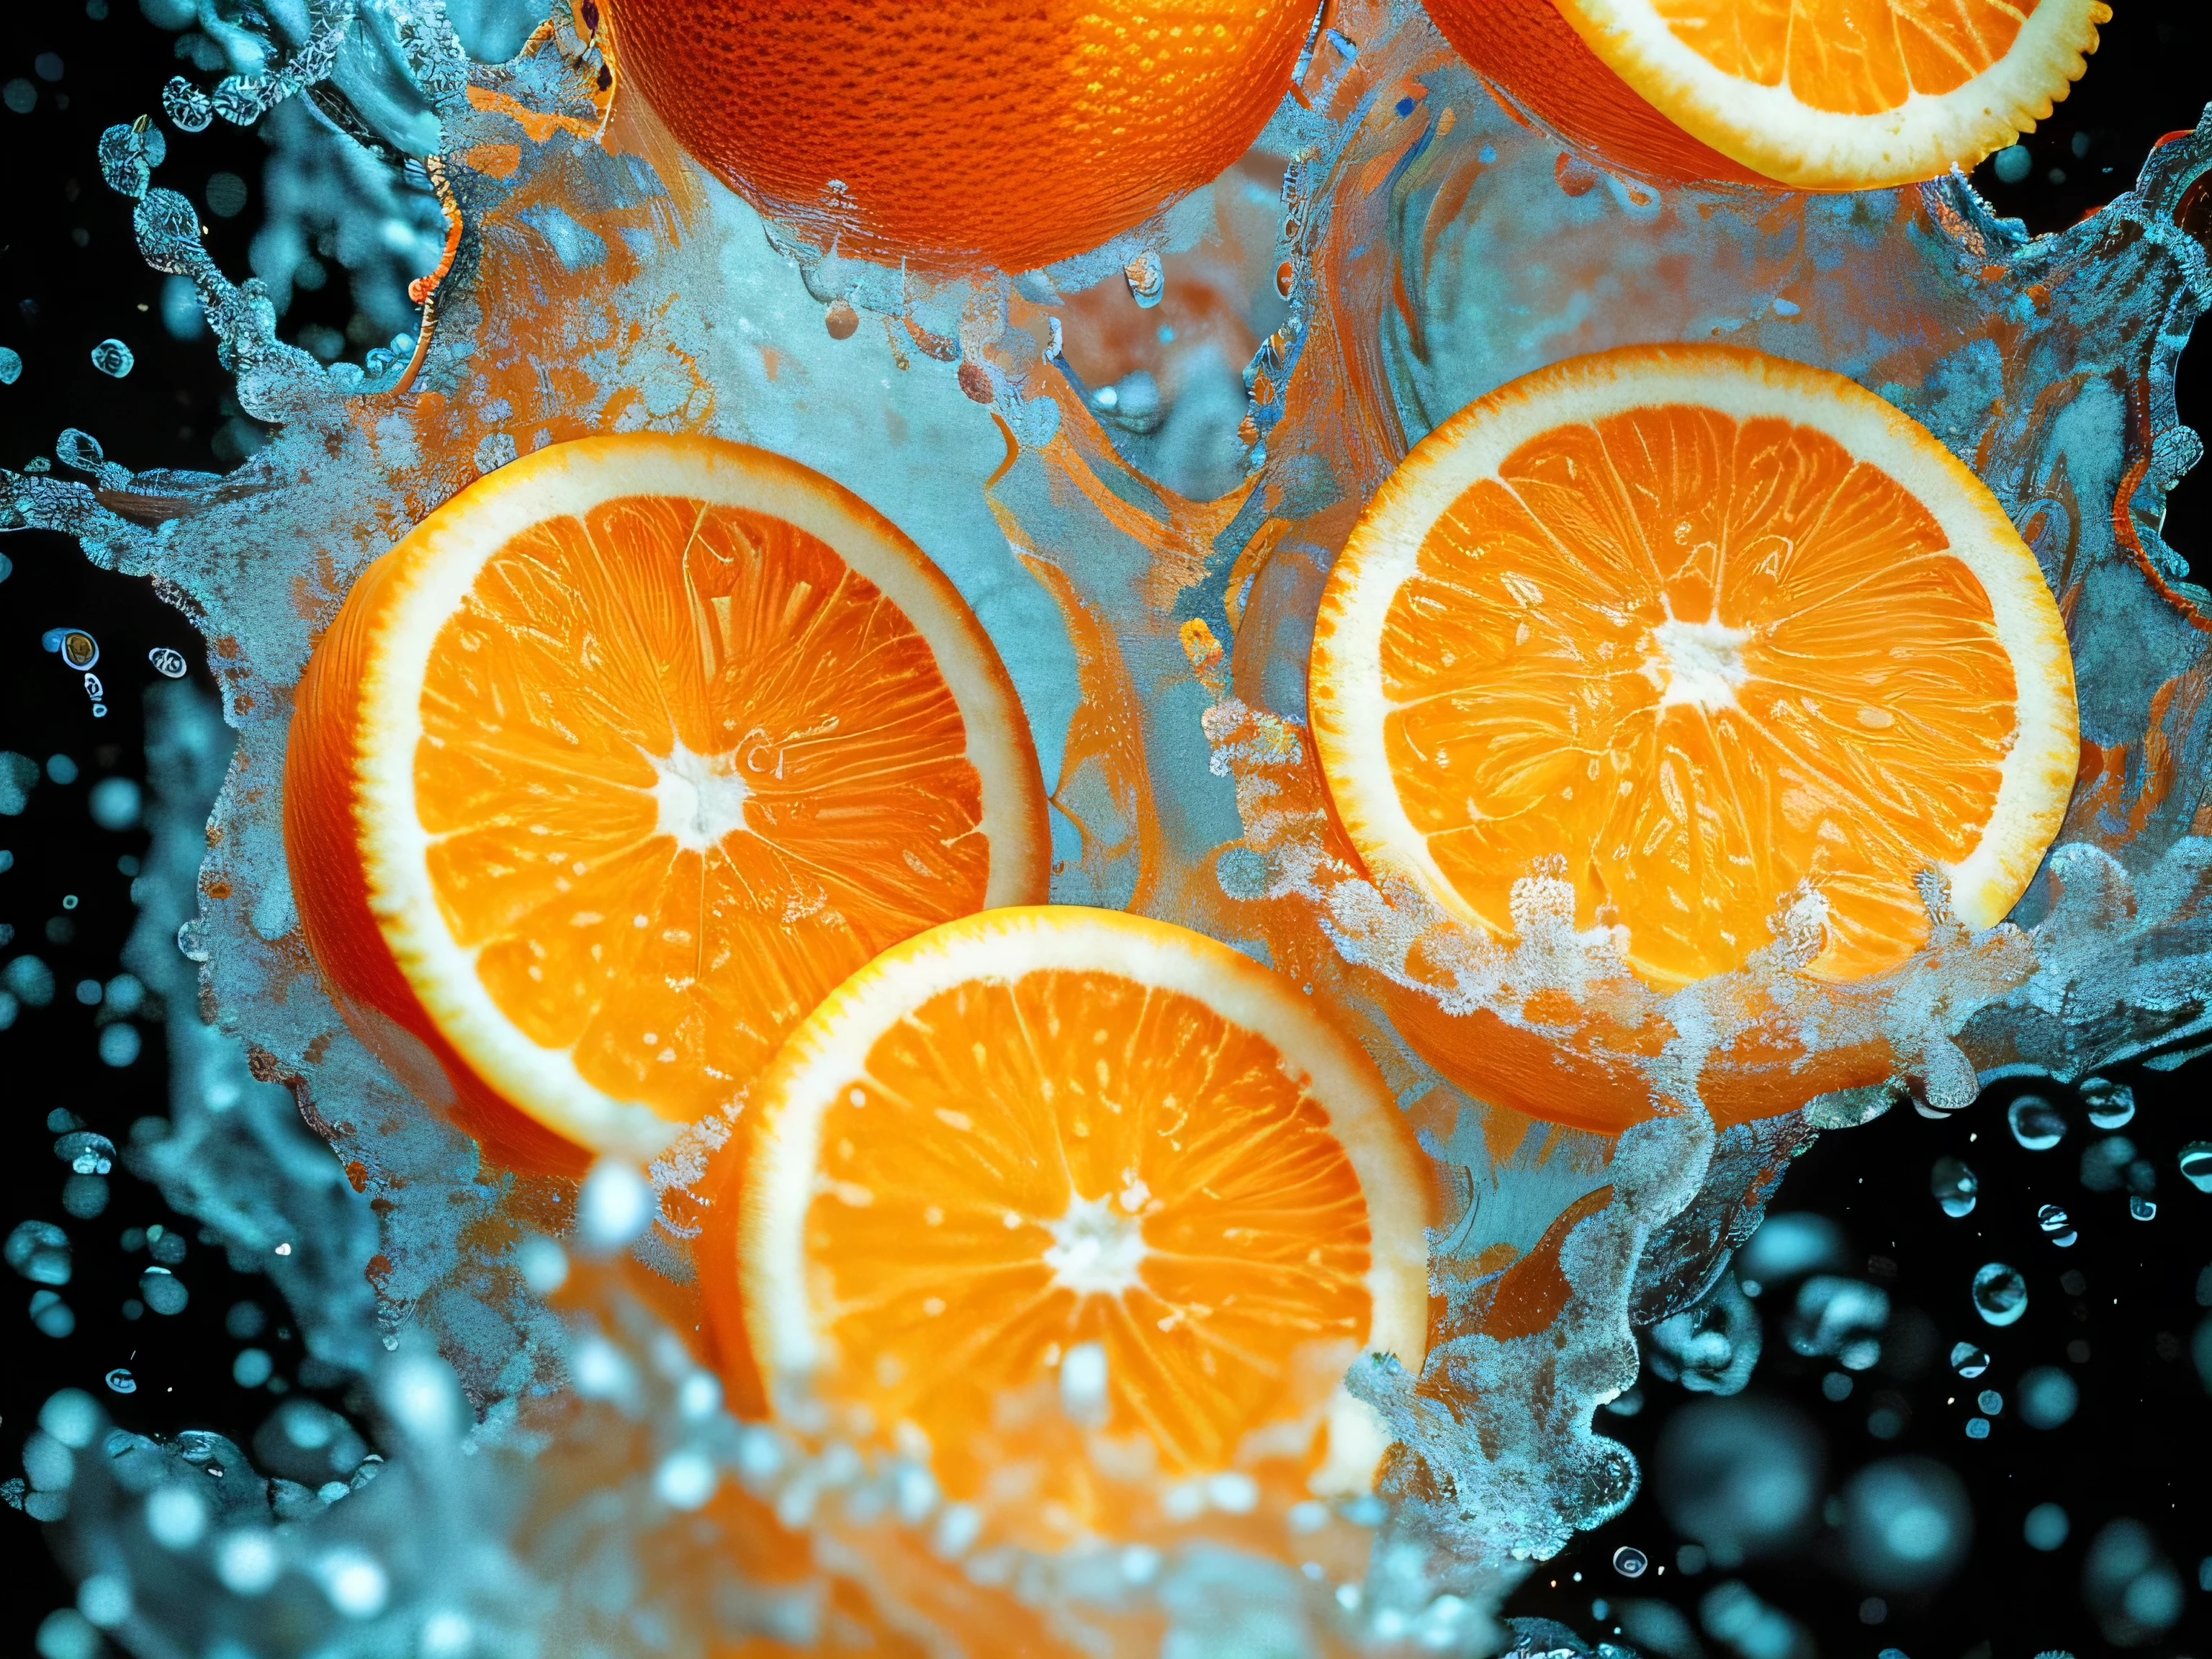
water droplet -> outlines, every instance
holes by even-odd
[[[129,347],[118,339],[110,337],[101,342],[93,349],[90,356],[93,365],[100,373],[118,379],[127,376],[134,366],[135,359]]]
[[[2098,1128],[2110,1130],[2123,1127],[2131,1120],[2136,1109],[2130,1087],[2099,1077],[2084,1079],[2077,1087],[2087,1108],[2091,1122]]]
[[[1976,1416],[1969,1419],[1965,1426],[1965,1431],[1967,1437],[1978,1440],[1987,1438],[1990,1431],[1990,1425],[1987,1419],[1980,1416]]]
[[[2130,1198],[2130,1212],[2132,1218],[2140,1221],[2147,1221],[2154,1218],[2157,1212],[2156,1201],[2137,1194]]]
[[[839,298],[830,303],[824,312],[824,325],[826,331],[832,338],[842,341],[852,337],[858,329],[859,319],[857,311],[848,300]]]
[[[2181,1150],[2179,1158],[2180,1174],[2200,1191],[2212,1192],[2212,1141],[2196,1140],[2187,1143]]]
[[[2046,1150],[2058,1144],[2068,1131],[2066,1118],[2051,1101],[2039,1095],[2028,1094],[2017,1097],[2008,1109],[2008,1121],[2014,1139],[2023,1148],[2032,1151]]]
[[[207,94],[181,76],[174,76],[165,85],[162,96],[164,111],[172,124],[182,131],[196,133],[205,130],[213,119],[212,104]]]
[[[1158,304],[1164,293],[1164,270],[1160,257],[1155,251],[1146,249],[1127,262],[1123,273],[1133,298],[1140,307],[1149,308]]]
[[[1948,1156],[1936,1159],[1931,1169],[1930,1189],[1944,1212],[1954,1218],[1961,1218],[1971,1212],[1976,1206],[1978,1182],[1972,1171],[1960,1159]]]
[[[106,1386],[112,1391],[121,1395],[133,1394],[138,1387],[136,1379],[128,1369],[118,1367],[106,1373],[105,1380]]]
[[[1972,1298],[1978,1315],[1986,1323],[1999,1327],[2011,1325],[2022,1316],[2027,1305],[2028,1293],[2025,1278],[2017,1269],[2001,1262],[1990,1262],[1977,1271],[1972,1280]]]
[[[198,963],[204,963],[210,960],[210,952],[204,939],[203,925],[197,917],[181,924],[178,929],[177,940],[179,950],[186,959]]]
[[[10,348],[0,348],[0,385],[12,385],[20,378],[22,368],[22,362],[19,354]]]
[[[149,661],[156,672],[167,678],[175,679],[185,678],[188,672],[188,662],[182,653],[171,647],[154,647],[149,653]]]
[[[1995,1389],[1983,1389],[1977,1396],[1976,1403],[1982,1413],[1994,1418],[2002,1413],[2004,1402],[2002,1395]]]
[[[2058,1248],[2068,1248],[2076,1242],[2078,1235],[2072,1227],[2067,1212],[2058,1206],[2045,1203],[2038,1212],[2039,1225]]]
[[[1970,1379],[1980,1376],[1987,1370],[1990,1362],[1988,1353],[1970,1343],[1961,1341],[1954,1345],[1950,1355],[1950,1363],[1960,1376]]]
[[[1613,1568],[1623,1577],[1633,1579],[1643,1576],[1648,1569],[1650,1560],[1644,1552],[1633,1547],[1623,1546],[1615,1551],[1613,1557]]]

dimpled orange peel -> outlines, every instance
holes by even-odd
[[[525,1166],[574,1170],[593,1151],[650,1158],[686,1124],[726,1106],[817,1000],[879,949],[955,915],[1042,896],[1048,843],[1036,756],[1010,680],[974,615],[922,552],[860,498],[793,461],[716,440],[639,434],[552,445],[485,477],[440,508],[364,573],[314,653],[299,691],[285,767],[284,829],[294,891],[313,954],[358,1028],[420,1085],[447,1095],[495,1156]]]
[[[1918,875],[1938,871],[1962,921],[1992,926],[2017,902],[2062,822],[2079,757],[2072,662],[2057,607],[2032,556],[1987,489],[1923,427],[1842,376],[1738,349],[1625,347],[1531,374],[1468,405],[1418,445],[1364,512],[1325,586],[1310,665],[1316,747],[1344,828],[1369,865],[1485,933],[1510,936],[1515,882],[1547,870],[1571,883],[1577,927],[1607,929],[1632,972],[1662,989],[1740,967],[1774,939],[1785,909],[1820,927],[1811,975],[1848,981],[1901,964],[1929,936]]]
[[[734,1237],[710,1233],[701,1269],[714,1310],[715,1281],[741,1275],[744,1342],[779,1412],[924,1456],[950,1496],[976,1503],[1020,1536],[1053,1540],[1176,1519],[1179,1500],[1243,1510],[1279,1484],[1292,1498],[1367,1492],[1386,1443],[1377,1419],[1344,1389],[1345,1368],[1364,1352],[1389,1352],[1417,1376],[1426,1345],[1429,1184],[1425,1161],[1374,1065],[1291,983],[1206,935],[1120,912],[1052,905],[996,910],[950,923],[887,951],[829,997],[793,1035],[744,1117],[744,1152],[716,1201],[742,1206]]]
[[[1288,0],[963,0],[954,5],[902,1],[605,0],[619,70],[700,164],[763,210],[808,226],[847,254],[949,269],[984,263],[1014,271],[1039,267],[1097,246],[1218,173],[1244,153],[1285,95],[1316,8]]]
[[[1431,19],[1471,64],[1599,161],[1659,182],[1772,183],[1806,190],[1849,190],[1891,186],[1972,166],[2048,117],[2081,74],[2112,11],[2100,0],[1425,0]]]

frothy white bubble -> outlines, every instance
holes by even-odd
[[[616,1250],[638,1237],[651,1221],[654,1204],[650,1188],[635,1168],[613,1158],[603,1158],[595,1163],[581,1186],[578,1199],[579,1231],[586,1243],[602,1250]]]

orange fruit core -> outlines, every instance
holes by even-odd
[[[1386,742],[1404,811],[1443,872],[1488,926],[1510,935],[1513,882],[1564,850],[1580,924],[1625,922],[1637,970],[1662,983],[1734,968],[1771,941],[1776,897],[1810,882],[1827,902],[1828,945],[1818,970],[1846,980],[1897,963],[1927,938],[1926,913],[1911,872],[1963,860],[1990,821],[2015,725],[2014,671],[1980,581],[1948,548],[1936,520],[1893,478],[1811,427],[1671,404],[1553,428],[1522,444],[1436,520],[1389,610],[1382,644]]]
[[[680,1121],[698,1118],[766,1061],[786,1030],[830,988],[886,945],[983,904],[991,856],[962,714],[927,643],[896,605],[813,534],[757,511],[659,495],[619,498],[534,526],[495,550],[434,638],[423,679],[413,784],[436,904],[499,1012],[538,1045],[570,1049],[585,1080]]]
[[[1064,1400],[1096,1384],[1097,1426],[1150,1441],[1169,1474],[1228,1468],[1246,1429],[1279,1412],[1303,1382],[1320,1404],[1370,1324],[1369,1213],[1359,1181],[1324,1111],[1272,1043],[1190,996],[1102,973],[1040,969],[1006,982],[973,982],[931,997],[872,1043],[860,1068],[835,1091],[821,1128],[821,1183],[804,1223],[815,1300],[840,1351],[870,1358],[856,1387],[880,1422],[925,1425],[950,1486],[970,1493],[989,1474],[974,1451],[990,1443],[1006,1396],[1042,1382]]]
[[[1949,93],[2004,58],[2039,0],[1651,0],[1656,11],[1674,38],[1723,75],[1765,88],[1787,85],[1798,100],[1812,109],[1870,116],[1899,107],[1913,96]]]

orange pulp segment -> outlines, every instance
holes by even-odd
[[[1928,938],[1919,873],[1945,874],[1957,915],[1976,927],[2000,921],[2026,887],[2062,821],[2078,755],[2074,684],[2065,633],[2035,562],[1990,493],[1921,426],[1841,376],[1735,349],[1645,347],[1579,358],[1522,379],[1463,410],[1414,449],[1360,520],[1325,589],[1311,665],[1311,712],[1322,769],[1348,834],[1371,868],[1413,882],[1448,913],[1508,937],[1515,882],[1548,871],[1573,884],[1577,928],[1612,928],[1633,972],[1662,988],[1738,967],[1773,939],[1784,908],[1819,934],[1812,975],[1850,981],[1897,965]]]
[[[1657,175],[1730,179],[1736,169],[1801,189],[1862,189],[1897,185],[1972,165],[2047,118],[2081,74],[2112,11],[2103,0],[1428,0],[1439,27],[1476,64],[1569,137],[1613,151],[1600,158],[1633,173],[1647,173],[1645,149],[1661,151]],[[1720,161],[1685,174],[1692,153],[1671,145],[1642,119],[1642,107],[1657,112]]]
[[[1160,1510],[1168,1487],[1200,1477],[1287,1468],[1318,1491],[1366,1491],[1384,1445],[1377,1419],[1342,1388],[1345,1368],[1363,1352],[1389,1351],[1417,1374],[1425,1346],[1427,1184],[1419,1152],[1373,1064],[1285,981],[1203,935],[1143,918],[1072,906],[997,910],[941,927],[886,953],[836,992],[793,1035],[749,1112],[738,1258],[752,1352],[780,1410],[813,1401],[848,1430],[924,1453],[952,1496],[1015,1510],[1014,1525],[1067,1537]]]
[[[312,662],[299,699],[288,779],[288,842],[310,941],[334,980],[433,1048],[464,1097],[489,1095],[581,1148],[650,1157],[684,1124],[726,1106],[817,999],[883,947],[956,915],[1042,896],[1047,847],[1036,763],[1011,683],[975,617],[919,550],[857,498],[793,462],[714,440],[637,434],[553,446],[488,477],[447,504],[365,574]]]

